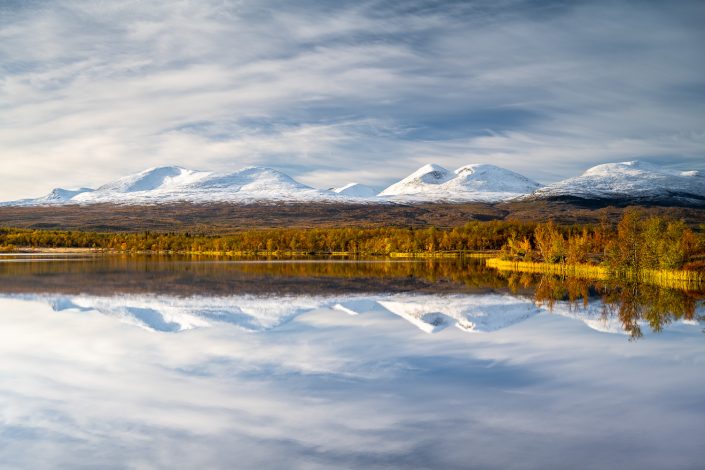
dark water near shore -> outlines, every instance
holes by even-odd
[[[704,291],[692,288],[684,290],[499,272],[485,267],[481,260],[238,260],[205,258],[38,255],[0,257],[0,434],[0,468],[700,468],[705,452],[700,438],[705,430],[705,376]]]

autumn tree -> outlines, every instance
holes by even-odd
[[[555,263],[564,260],[566,255],[566,244],[563,235],[552,220],[544,224],[539,224],[534,231],[534,240],[540,257],[547,263]]]

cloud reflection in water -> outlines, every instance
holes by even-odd
[[[117,307],[115,300],[76,296],[69,299],[26,297],[0,299],[0,390],[2,434],[0,459],[6,467],[225,468],[383,468],[552,467],[564,462],[580,462],[588,467],[653,468],[662,464],[686,469],[702,453],[697,437],[703,432],[703,344],[699,326],[678,324],[644,342],[628,343],[622,336],[601,334],[558,315],[535,312],[531,318],[487,335],[471,335],[452,327],[431,335],[406,325],[397,316],[375,311],[379,298],[356,297],[361,315],[352,316],[330,308],[345,305],[346,299],[269,299],[263,316],[254,315],[255,296],[238,305],[239,315],[250,315],[249,323],[218,321],[228,316],[214,299],[206,316],[178,317],[195,299],[176,299],[164,309],[153,308],[158,296],[143,305],[151,314],[139,317],[145,327],[155,312],[170,311],[159,322],[193,327],[176,335],[133,326],[96,313],[107,304],[124,313],[137,296]],[[453,296],[435,298],[449,319],[464,308],[451,305]],[[407,296],[414,313],[423,305],[437,313],[438,305]],[[536,311],[532,301],[517,299],[525,312]],[[66,311],[58,316],[49,304]]]

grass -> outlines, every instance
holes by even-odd
[[[659,270],[647,269],[639,273],[639,278],[646,283],[667,287],[688,286],[705,284],[705,273],[696,271],[680,270]]]
[[[556,264],[537,262],[509,261],[496,258],[491,258],[486,260],[486,265],[499,270],[508,271],[514,271],[534,273],[551,274],[601,280],[606,280],[610,278],[610,273],[604,267],[586,264]]]
[[[491,258],[486,261],[486,266],[505,271],[512,271],[545,274],[550,274],[596,280],[622,279],[635,280],[652,285],[681,289],[687,289],[697,287],[705,283],[705,273],[695,271],[679,270],[660,270],[648,269],[637,272],[629,272],[616,275],[603,266],[584,264],[556,264],[535,262],[509,261],[496,258]]]

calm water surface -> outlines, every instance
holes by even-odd
[[[701,468],[705,452],[705,348],[703,292],[501,273],[485,268],[481,261],[301,260],[297,261],[61,256],[0,256],[0,468],[303,468],[500,468]]]

